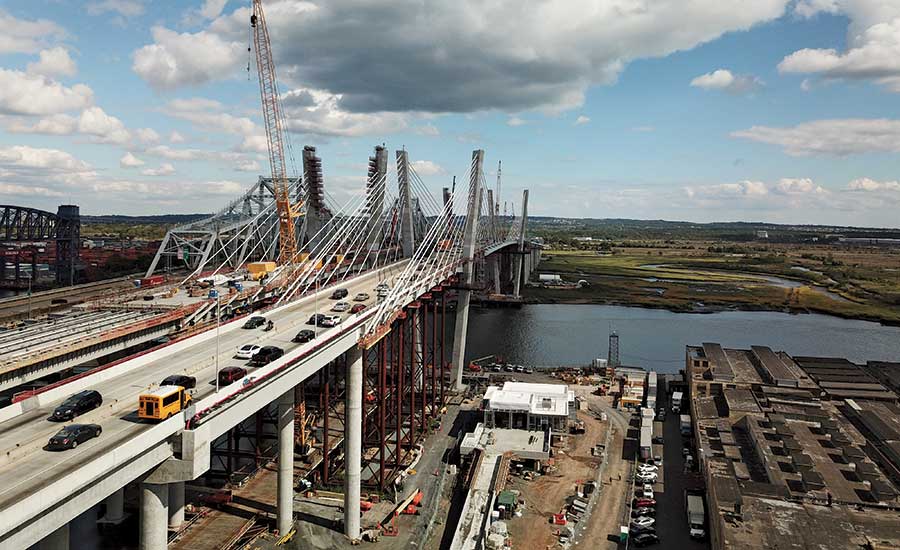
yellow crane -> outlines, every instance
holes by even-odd
[[[273,188],[279,220],[279,263],[288,264],[293,262],[297,252],[297,247],[294,220],[303,204],[292,205],[285,161],[284,120],[278,91],[275,67],[269,35],[261,0],[253,0],[252,12],[250,21],[253,42],[255,46],[262,107],[264,117]]]

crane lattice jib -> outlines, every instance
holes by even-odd
[[[276,205],[279,218],[279,259],[281,263],[290,263],[296,254],[296,237],[294,227],[294,209],[291,204],[284,150],[282,115],[280,107],[274,61],[261,0],[254,0],[251,21],[253,40],[255,46],[262,107],[265,123],[267,141]]]

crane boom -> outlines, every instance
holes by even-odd
[[[294,221],[297,211],[291,203],[290,196],[290,188],[285,161],[283,117],[278,91],[275,67],[267,26],[261,0],[253,0],[253,8],[251,18],[252,37],[255,47],[262,107],[264,117],[273,188],[279,220],[279,262],[283,264],[291,263],[296,255],[297,249]]]

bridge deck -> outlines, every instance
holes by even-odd
[[[215,393],[216,338],[211,338],[190,347],[177,355],[156,360],[105,382],[96,387],[104,397],[104,406],[78,418],[77,422],[101,424],[103,431],[101,437],[86,442],[74,450],[53,453],[42,450],[49,437],[59,430],[61,425],[44,420],[60,401],[48,403],[19,417],[0,423],[0,516],[20,505],[24,497],[65,478],[67,484],[90,484],[92,479],[78,479],[79,470],[96,457],[111,455],[125,442],[159,425],[138,422],[135,412],[138,396],[171,374],[182,373],[197,377],[197,388],[193,391],[196,402]],[[252,374],[256,369],[232,357],[236,349],[243,344],[276,345],[288,352],[300,346],[289,341],[300,329],[313,327],[304,324],[314,311],[327,312],[334,303],[328,299],[331,288],[320,290],[318,300],[304,300],[298,304],[267,316],[275,322],[275,331],[231,329],[221,331],[218,348],[220,367],[243,366]],[[372,297],[366,304],[374,305],[376,284],[386,279],[390,285],[400,269],[396,264],[387,274],[361,281],[354,279],[341,286],[348,289],[351,298],[356,292],[368,292]],[[16,525],[0,525],[0,548],[4,548],[7,531]],[[339,333],[339,329],[316,329],[325,338]],[[19,511],[24,515],[41,511]]]

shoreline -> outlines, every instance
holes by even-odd
[[[701,308],[683,308],[661,304],[648,304],[615,300],[601,300],[585,298],[575,299],[551,299],[523,296],[523,305],[601,305],[650,309],[664,310],[674,313],[697,314],[712,314],[733,311],[762,312],[784,313],[792,315],[813,314],[820,314],[843,319],[864,321],[877,323],[882,326],[900,327],[900,321],[888,320],[874,316],[847,315],[832,311],[815,308],[773,308],[748,304],[736,304],[732,306],[705,306]]]

